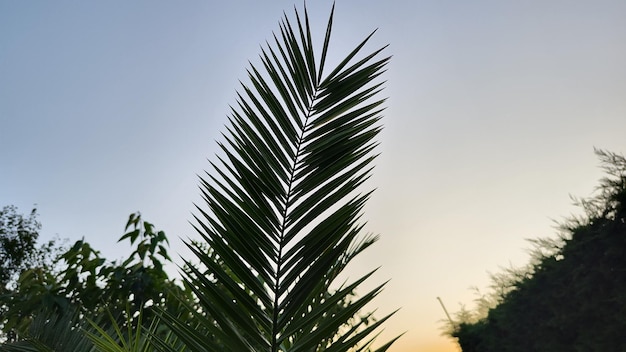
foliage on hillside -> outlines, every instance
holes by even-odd
[[[567,219],[560,227],[562,231],[557,239],[537,240],[534,259],[526,270],[513,270],[497,276],[494,287],[499,288],[486,298],[482,304],[494,304],[482,318],[473,321],[467,319],[454,326],[451,335],[457,338],[464,352],[519,351],[622,351],[626,350],[626,269],[626,159],[622,155],[601,151],[597,152],[607,176],[601,180],[595,197],[577,200],[576,204],[584,210],[583,215]]]

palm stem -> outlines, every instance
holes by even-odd
[[[278,328],[280,297],[279,292],[281,285],[281,276],[283,261],[283,250],[285,246],[284,241],[286,230],[287,217],[291,203],[292,187],[295,181],[296,170],[299,160],[305,133],[312,113],[312,107],[316,98],[317,87],[315,87],[314,93],[307,108],[307,113],[304,119],[298,140],[296,144],[296,150],[292,165],[290,169],[289,181],[287,187],[285,205],[281,215],[282,215],[279,240],[279,245],[277,259],[277,266],[275,274],[274,297],[273,315],[272,320],[273,324],[272,339],[272,352],[277,352],[279,345],[277,342],[280,332]]]

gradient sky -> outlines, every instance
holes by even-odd
[[[365,210],[366,230],[382,235],[380,241],[355,261],[354,274],[382,265],[370,285],[392,279],[376,301],[380,315],[402,308],[387,324],[383,337],[407,332],[390,351],[456,352],[455,343],[440,334],[444,315],[435,297],[440,296],[452,312],[475,298],[469,286],[487,287],[489,273],[510,265],[523,265],[528,258],[526,238],[554,235],[554,221],[577,211],[569,195],[589,196],[602,175],[593,147],[626,153],[626,1],[375,1],[337,0],[332,51],[339,57],[377,27],[371,50],[390,42],[388,53],[394,56],[386,75],[388,102],[377,165],[368,187],[378,188]],[[195,236],[189,223],[194,202],[200,202],[196,175],[210,168],[206,159],[213,157],[240,79],[244,79],[248,61],[258,62],[259,47],[277,29],[283,10],[292,15],[294,1],[98,1],[0,1],[0,8],[0,205],[16,204],[24,214],[37,203],[45,239],[57,234],[72,241],[83,237],[108,258],[119,259],[130,249],[117,243],[128,215],[137,210],[171,237],[172,251],[182,253],[181,237]],[[313,26],[322,31],[332,2],[311,0],[308,5]]]

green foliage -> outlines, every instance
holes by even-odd
[[[38,214],[36,209],[32,209],[28,216],[18,213],[17,207],[9,205],[3,207],[0,211],[0,294],[10,292],[15,286],[20,274],[29,268],[36,267],[46,268],[46,270],[53,270],[53,260],[63,251],[63,247],[57,238],[51,240],[42,244],[38,244],[39,232],[41,229],[41,225],[37,219]]]
[[[597,151],[608,176],[601,180],[596,196],[576,202],[585,211],[583,216],[571,218],[561,225],[563,232],[558,240],[536,240],[535,260],[524,274],[513,276],[509,286],[501,294],[496,305],[489,310],[487,316],[475,322],[463,322],[457,326],[452,335],[458,338],[463,351],[621,351],[626,350],[626,324],[623,318],[626,313],[626,159],[621,155]]]
[[[167,238],[162,231],[155,231],[153,225],[146,221],[142,221],[139,213],[130,215],[126,228],[128,232],[117,241],[129,240],[134,249],[127,259],[120,263],[115,262],[109,263],[95,250],[87,243],[82,240],[76,242],[73,247],[62,256],[66,268],[60,277],[60,283],[66,290],[65,294],[74,302],[79,302],[87,311],[93,311],[102,305],[102,296],[107,298],[107,306],[117,312],[123,312],[128,301],[132,302],[131,310],[135,313],[147,303],[156,304],[163,302],[169,290],[176,288],[164,270],[164,264],[171,261],[166,249],[168,242]]]
[[[4,206],[0,212],[0,287],[5,290],[12,280],[28,267],[33,260],[35,260],[36,244],[41,226],[37,219],[36,209],[32,210],[28,217],[18,213],[16,206]]]
[[[10,344],[1,345],[2,351],[13,352],[33,351],[46,352],[76,351],[87,352],[95,351],[93,345],[85,336],[83,332],[83,324],[79,319],[77,311],[68,310],[64,315],[47,311],[37,313],[29,327],[29,332],[21,341]]]
[[[37,212],[34,208],[28,216],[18,213],[16,206],[5,206],[0,211],[0,323],[1,329],[4,334],[0,334],[0,342],[4,339],[12,340],[16,339],[16,332],[27,328],[27,319],[21,319],[12,314],[20,303],[14,300],[15,296],[26,294],[35,295],[46,301],[53,301],[55,287],[47,285],[55,274],[54,261],[63,250],[58,240],[54,239],[42,244],[37,243],[41,226],[37,218]],[[24,290],[24,283],[33,284],[28,289],[29,293]]]
[[[129,308],[126,313],[126,331],[123,332],[124,329],[111,314],[107,312],[111,322],[111,327],[115,334],[111,334],[101,327],[99,323],[88,320],[95,332],[86,331],[86,335],[96,347],[98,351],[105,352],[148,352],[152,350],[147,337],[142,331],[143,327],[142,321],[144,312],[140,310],[137,316],[137,322],[132,321],[134,320]]]
[[[349,300],[355,290],[372,273],[333,289],[336,278],[352,259],[376,240],[374,236],[359,237],[363,225],[359,221],[361,211],[370,193],[360,194],[356,191],[368,177],[380,127],[378,123],[384,100],[376,98],[383,84],[377,81],[389,59],[377,57],[383,49],[360,55],[371,34],[333,68],[325,68],[332,27],[332,12],[319,57],[314,52],[306,9],[302,18],[297,12],[293,23],[285,16],[273,45],[261,52],[262,71],[253,66],[249,71],[250,86],[245,86],[232,113],[218,163],[213,165],[215,173],[200,179],[207,210],[199,207],[195,228],[211,250],[192,242],[187,244],[206,271],[188,262],[185,280],[197,298],[199,309],[190,309],[194,319],[191,324],[164,310],[163,319],[190,351],[334,351],[367,350],[373,341],[369,336],[386,320],[357,319],[360,310],[380,292],[382,285],[354,300]]]
[[[134,316],[140,311],[145,322],[151,323],[154,319],[154,308],[168,306],[174,311],[186,300],[192,300],[189,292],[175,283],[164,270],[164,265],[171,261],[166,248],[168,241],[163,231],[156,231],[151,223],[141,220],[139,213],[130,215],[126,228],[127,232],[119,241],[129,240],[134,249],[127,259],[121,262],[110,262],[101,257],[100,253],[83,240],[78,241],[58,257],[56,263],[57,271],[51,271],[41,267],[34,267],[24,271],[17,282],[16,289],[9,295],[2,296],[2,302],[7,308],[3,318],[5,333],[14,332],[14,338],[25,339],[31,344],[37,342],[50,346],[51,341],[41,329],[55,329],[56,335],[73,334],[84,324],[80,321],[86,316],[100,323],[103,330],[113,326],[109,320],[103,318],[110,314],[115,315],[123,327],[126,315]],[[47,322],[60,320],[72,322],[64,325],[36,324],[42,319]]]

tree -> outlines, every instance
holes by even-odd
[[[36,266],[49,266],[54,258],[55,253],[59,252],[57,240],[52,240],[37,247],[37,242],[41,225],[37,219],[37,212],[36,208],[32,209],[28,216],[18,213],[17,207],[10,205],[6,205],[0,211],[0,293],[10,290],[21,273],[28,268]]]
[[[190,249],[212,275],[208,275],[191,265],[185,280],[198,299],[201,310],[191,312],[196,318],[193,326],[164,311],[163,319],[190,351],[346,351],[371,346],[372,339],[368,337],[387,317],[369,325],[367,319],[349,327],[350,320],[381,291],[382,285],[345,305],[339,306],[371,273],[335,290],[332,285],[337,277],[352,259],[376,240],[374,236],[358,237],[364,225],[359,223],[361,210],[371,192],[360,194],[355,192],[369,176],[384,99],[376,98],[383,84],[376,81],[390,58],[377,58],[383,48],[357,58],[371,34],[333,68],[329,70],[325,67],[331,33],[333,14],[329,19],[320,57],[314,53],[308,16],[305,8],[303,18],[297,12],[294,24],[285,16],[273,45],[262,51],[261,58],[264,74],[253,65],[249,71],[250,86],[245,85],[230,118],[230,124],[213,172],[200,180],[206,207],[197,206],[196,230],[211,249],[209,253],[193,243],[187,243]],[[379,349],[386,350],[391,342]]]
[[[576,202],[583,210],[583,216],[568,218],[561,226],[562,232],[556,240],[544,239],[535,241],[536,247],[532,262],[527,270],[509,276],[508,283],[497,297],[496,303],[481,320],[461,322],[451,334],[456,337],[464,352],[479,351],[626,351],[626,324],[623,318],[626,313],[626,160],[622,155],[596,150],[607,176],[601,180],[596,195]]]
[[[8,204],[0,210],[0,328],[6,334],[12,330],[13,326],[7,324],[9,312],[12,307],[8,302],[15,293],[19,286],[18,278],[26,271],[32,268],[40,268],[41,272],[52,273],[54,269],[53,261],[63,251],[63,247],[58,240],[54,239],[42,244],[37,243],[41,226],[37,218],[37,211],[34,207],[27,216],[19,213],[17,207]],[[8,333],[4,338],[15,339],[14,335]],[[0,333],[0,340],[4,337]]]

